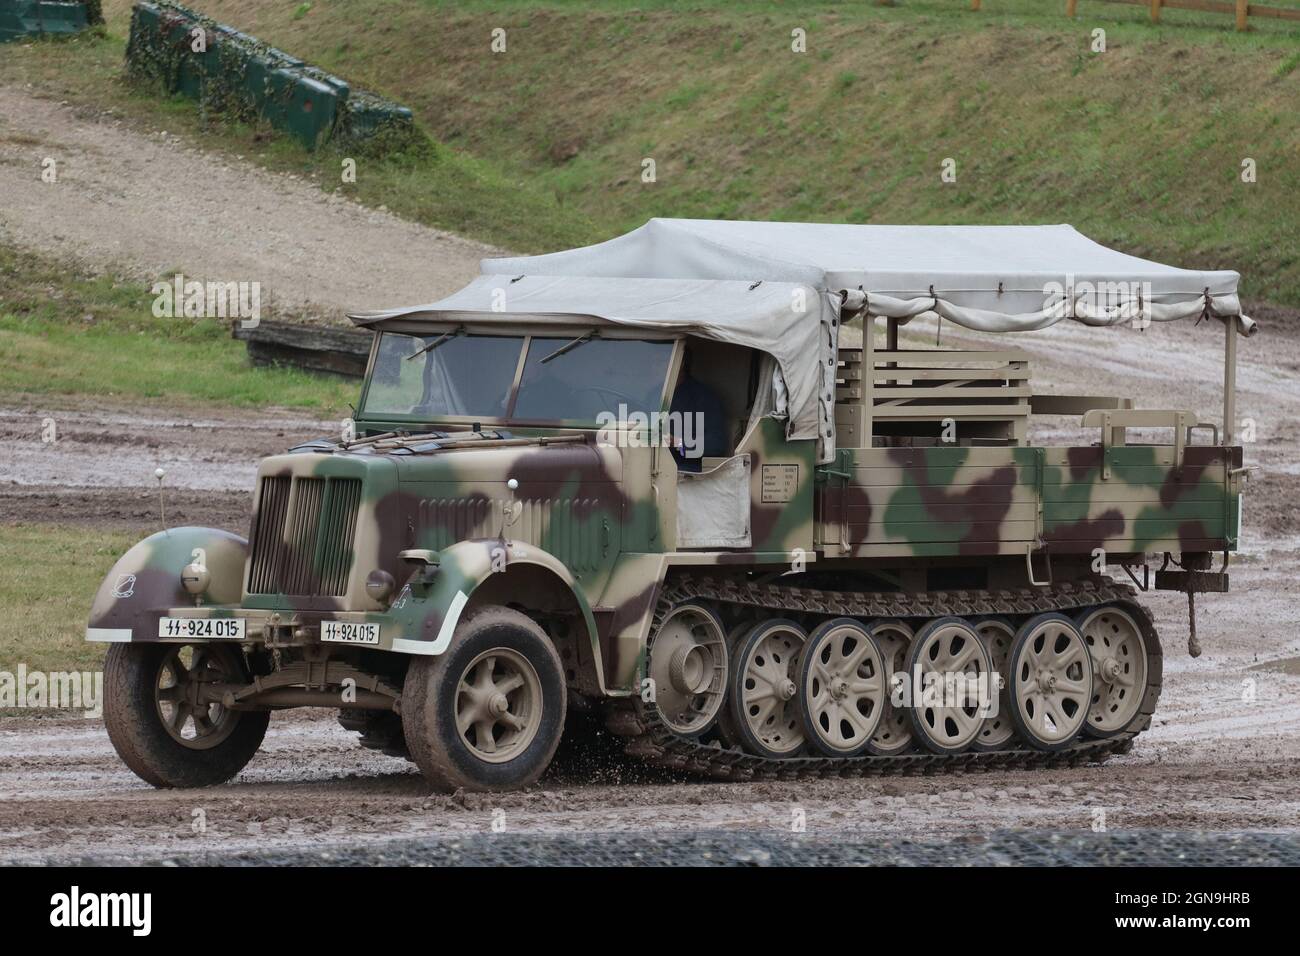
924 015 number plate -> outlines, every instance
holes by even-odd
[[[321,641],[328,642],[367,645],[378,645],[380,638],[380,625],[375,623],[358,623],[326,620],[322,622],[321,633]]]
[[[190,618],[160,617],[158,627],[158,637],[163,638],[177,638],[245,640],[247,623],[243,618]]]

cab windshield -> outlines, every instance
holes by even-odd
[[[661,411],[666,378],[673,350],[673,342],[577,335],[535,336],[481,335],[454,330],[425,335],[382,332],[361,412],[369,417],[431,420],[443,418],[491,419],[520,422],[567,422],[595,425],[600,414]]]

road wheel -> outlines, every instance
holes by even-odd
[[[943,617],[930,622],[916,636],[909,651],[907,669],[911,693],[914,697],[909,712],[913,734],[924,747],[938,754],[954,754],[964,751],[975,741],[985,718],[976,692],[981,680],[986,681],[991,669],[988,652],[972,625],[957,617]]]
[[[809,637],[800,656],[797,700],[805,738],[816,751],[830,757],[854,757],[866,752],[882,716],[888,695],[883,659],[870,634],[862,624],[850,618],[838,618],[823,623]]]
[[[1092,663],[1083,635],[1068,616],[1055,612],[1037,615],[1021,626],[1009,656],[1009,685],[1012,718],[1021,736],[1035,749],[1050,751],[1062,750],[1077,736],[1085,723],[1093,693]]]
[[[1088,716],[1082,732],[1090,737],[1103,738],[1113,736],[1126,730],[1137,718],[1150,684],[1149,652],[1141,628],[1129,613],[1116,606],[1105,606],[1085,612],[1079,619],[1079,628],[1087,645],[1093,669],[1093,691]]]
[[[236,645],[125,643],[111,645],[105,659],[104,721],[113,746],[127,766],[142,779],[156,787],[200,787],[226,782],[239,773],[259,749],[269,722],[269,712],[229,710],[213,700],[211,685],[247,683],[248,673],[242,651]]]
[[[906,675],[907,655],[915,633],[907,624],[896,620],[875,621],[869,629],[881,655],[885,672],[887,691],[885,707],[880,721],[870,743],[869,752],[879,755],[896,755],[908,750],[913,742],[909,712],[907,706],[895,706],[892,700],[896,675]]]
[[[1002,617],[989,617],[975,621],[974,626],[989,653],[991,669],[991,678],[999,683],[997,712],[985,718],[971,749],[982,751],[993,751],[1007,749],[1015,736],[1015,728],[1010,712],[1008,662],[1009,652],[1016,635],[1016,628],[1010,620]]]
[[[412,659],[402,693],[403,729],[411,757],[434,787],[445,792],[507,790],[525,787],[535,782],[546,769],[558,745],[565,724],[566,692],[560,658],[542,628],[527,616],[505,607],[494,606],[481,609],[460,624],[448,650],[441,655]]]
[[[649,652],[647,672],[654,683],[655,704],[662,720],[675,733],[685,736],[698,736],[711,728],[723,706],[728,677],[728,648],[724,626],[712,608],[698,602],[687,602],[671,608],[655,633]]]
[[[714,730],[722,745],[726,748],[744,750],[745,744],[739,730],[730,698],[730,688],[732,684],[736,655],[741,644],[750,631],[755,625],[753,620],[746,619],[733,624],[727,635],[728,658],[729,662],[728,681],[728,697],[718,715]]]
[[[734,728],[745,750],[763,757],[782,758],[794,756],[804,747],[804,735],[798,712],[797,694],[798,658],[807,637],[806,632],[793,621],[778,619],[762,622],[753,627],[741,642],[733,659],[731,685],[729,700]]]

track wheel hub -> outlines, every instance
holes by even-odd
[[[713,663],[712,656],[701,644],[677,647],[670,660],[669,671],[669,680],[674,689],[680,693],[693,695],[703,693],[708,687],[713,675]]]

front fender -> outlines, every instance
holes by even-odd
[[[211,576],[211,582],[204,598],[206,604],[239,604],[242,595],[243,577],[248,545],[244,538],[218,529],[197,527],[180,527],[159,532],[135,544],[115,564],[100,586],[92,606],[86,633],[86,640],[114,642],[157,640],[157,620],[168,608],[194,604],[194,599],[181,584],[181,571],[201,556]]]
[[[548,570],[571,592],[582,612],[589,639],[596,646],[595,622],[589,604],[566,566],[554,556],[532,544],[491,539],[477,539],[458,542],[440,552],[440,563],[430,583],[420,583],[420,573],[414,574],[388,612],[388,617],[400,623],[403,636],[392,640],[391,650],[414,654],[437,655],[447,649],[463,611],[476,589],[495,573],[501,573],[516,565],[534,565]]]

